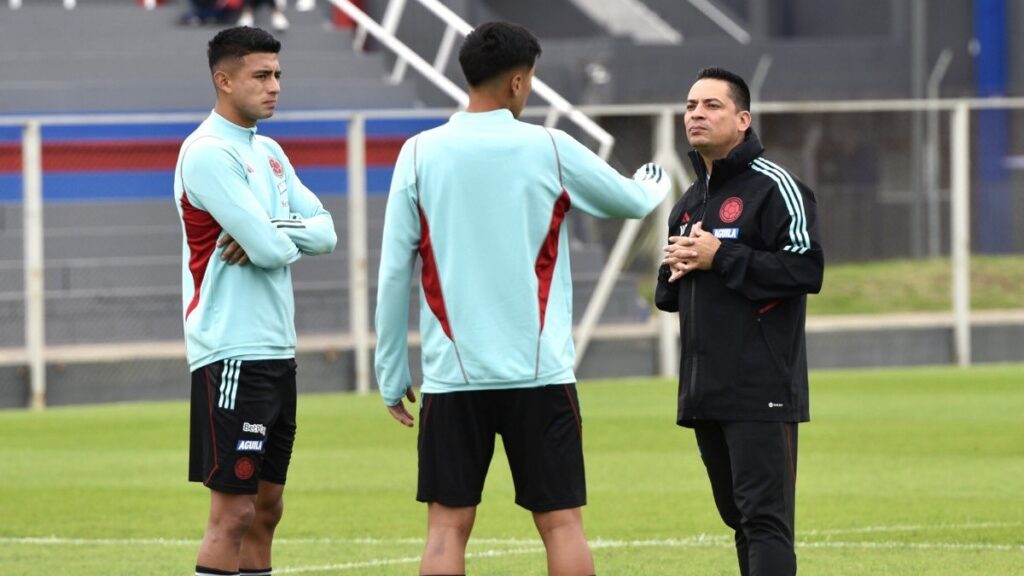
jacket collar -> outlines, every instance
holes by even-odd
[[[726,157],[712,162],[712,173],[717,181],[725,180],[747,169],[754,160],[763,154],[764,149],[753,128],[748,128],[744,137],[744,141],[732,149]],[[697,151],[691,150],[688,155],[699,179],[707,179],[707,173],[703,159]]]
[[[250,128],[240,126],[232,122],[213,110],[209,118],[210,124],[218,135],[227,139],[247,144],[251,142],[257,133],[257,129],[255,126]]]
[[[482,126],[502,126],[515,120],[511,110],[505,108],[498,109],[486,112],[471,112],[461,111],[457,112],[451,116],[450,121],[455,124]]]

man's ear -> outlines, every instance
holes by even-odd
[[[741,132],[746,131],[751,125],[752,121],[752,117],[750,111],[740,111],[739,114],[739,119],[740,123],[739,127]]]
[[[231,93],[231,80],[229,75],[222,69],[217,69],[213,75],[213,82],[217,91],[223,91],[227,93]]]
[[[520,72],[516,72],[511,75],[510,82],[510,87],[511,91],[514,96],[518,96],[522,90],[524,86],[524,75]]]

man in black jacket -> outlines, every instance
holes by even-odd
[[[805,335],[806,295],[820,291],[824,265],[813,193],[781,167],[766,159],[751,125],[749,90],[742,78],[721,68],[702,69],[688,94],[685,126],[697,179],[671,212],[665,258],[659,272],[655,301],[659,309],[679,313],[682,346],[677,424],[693,428],[711,483],[715,503],[725,523],[733,529],[742,576],[795,575],[794,522],[798,423],[809,421]]]

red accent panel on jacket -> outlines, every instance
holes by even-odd
[[[571,200],[568,192],[563,189],[562,193],[555,203],[547,235],[538,254],[534,269],[538,279],[538,295],[540,330],[543,331],[547,304],[552,280],[558,253],[558,245],[560,229],[566,213],[571,208]]]
[[[422,261],[421,282],[428,305],[438,320],[444,332],[449,339],[454,341],[448,318],[438,269],[432,247],[428,222],[422,207],[418,206],[421,229],[421,237],[419,245],[419,251]]]
[[[200,297],[200,288],[207,270],[209,261],[213,254],[222,228],[208,212],[193,207],[188,200],[187,194],[183,193],[181,198],[182,216],[184,223],[185,235],[189,248],[189,268],[193,277],[194,289],[194,295],[185,313],[186,319],[198,305]]]

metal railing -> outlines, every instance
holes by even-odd
[[[23,0],[8,0],[9,8],[13,10],[20,9],[23,5]],[[77,5],[77,0],[63,0],[63,7],[68,10],[76,9]],[[143,6],[148,10],[154,10],[157,6],[157,0],[143,0]]]
[[[30,372],[32,406],[42,407],[45,402],[45,367],[50,361],[79,362],[135,354],[138,358],[180,353],[179,349],[158,348],[144,343],[105,345],[47,345],[45,327],[43,178],[41,131],[44,127],[104,124],[199,123],[206,113],[182,113],[0,118],[0,127],[19,127],[22,131],[23,234],[25,335],[23,347],[0,349],[0,364],[27,366]],[[971,180],[971,111],[991,109],[1024,109],[1024,98],[907,101],[764,103],[754,106],[753,114],[764,116],[778,114],[941,111],[948,116],[951,256],[953,273],[951,282],[952,306],[948,319],[953,331],[956,363],[963,366],[971,364],[970,262]],[[355,353],[358,380],[369,381],[369,356],[374,339],[369,326],[369,272],[367,268],[365,119],[440,118],[452,113],[450,109],[429,110],[281,112],[272,121],[348,121],[348,240],[351,292],[349,303],[350,333],[313,339]],[[675,137],[683,105],[585,106],[582,111],[596,117],[645,117],[652,120],[653,155],[681,184],[691,178],[680,157]],[[645,323],[599,328],[589,309],[576,329],[580,360],[584,357],[588,340],[597,333],[613,337],[616,332],[632,337],[655,337],[659,339],[659,373],[672,376],[678,366],[675,322],[669,314],[655,314]],[[619,274],[624,253],[633,245],[619,237],[601,275],[614,283]],[[542,119],[548,112],[543,108],[527,108],[523,116]],[[665,220],[674,199],[668,198],[660,209],[659,224]],[[303,336],[304,348],[316,345]]]
[[[390,0],[380,25],[349,0],[328,0],[335,6],[344,12],[358,24],[360,31],[356,33],[355,46],[363,44],[365,32],[371,34],[397,55],[397,60],[390,79],[397,83],[403,77],[406,65],[410,65],[464,108],[468,102],[468,95],[444,74],[453,50],[457,34],[465,38],[474,28],[439,0],[415,0],[446,25],[432,65],[395,36],[399,24],[407,4],[405,0]],[[629,220],[624,223],[606,269],[599,280],[594,297],[588,305],[576,340],[577,356],[577,367],[584,356],[592,333],[613,289],[615,278],[640,230],[640,221]],[[598,154],[603,160],[608,158],[614,145],[613,136],[537,77],[533,79],[533,91],[550,105],[544,120],[544,126],[554,127],[563,116],[598,142]],[[369,387],[369,377],[361,372],[357,388],[366,391]]]
[[[372,35],[399,57],[391,76],[394,81],[401,81],[406,65],[411,65],[427,79],[451,97],[463,108],[468,102],[468,95],[443,74],[452,53],[457,34],[464,37],[474,30],[472,26],[438,0],[415,0],[445,24],[445,30],[432,64],[427,61],[395,36],[408,0],[390,0],[380,25],[349,0],[327,0],[355,21],[361,30]],[[550,105],[545,121],[545,126],[554,127],[563,115],[598,142],[598,155],[606,159],[614,145],[614,137],[540,79],[535,77],[533,81],[533,91]],[[355,41],[357,45],[362,43],[361,36],[364,32],[359,32]]]

